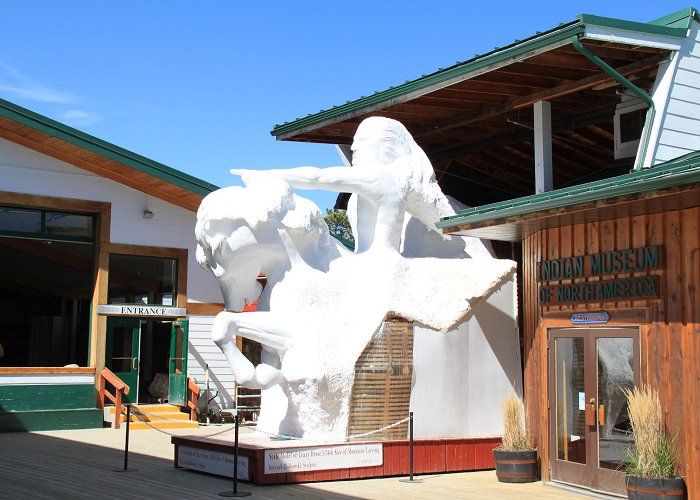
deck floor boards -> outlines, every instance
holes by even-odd
[[[168,499],[221,498],[218,493],[232,490],[232,480],[173,467],[173,447],[170,435],[208,435],[217,431],[217,425],[195,429],[172,430],[167,433],[154,430],[130,431],[128,472],[114,472],[123,469],[125,430],[99,429],[0,434],[0,498],[19,499]],[[421,483],[403,483],[397,478],[368,479],[287,485],[262,486],[239,482],[239,490],[252,492],[251,498],[275,500],[282,498],[325,499],[329,500],[350,499],[474,499],[514,498],[523,499],[560,499],[591,498],[547,485],[540,482],[527,484],[506,484],[497,482],[494,471],[415,476]]]

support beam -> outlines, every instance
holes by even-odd
[[[538,194],[553,190],[552,157],[552,134],[551,111],[551,103],[548,101],[539,101],[534,104],[534,146],[535,168],[535,193]]]
[[[336,149],[343,162],[345,166],[351,166],[352,158],[352,153],[350,145],[342,144],[336,144]]]

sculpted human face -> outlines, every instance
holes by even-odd
[[[369,166],[379,164],[389,164],[392,160],[383,128],[371,122],[363,122],[358,128],[354,137],[351,148],[352,154],[352,165]]]

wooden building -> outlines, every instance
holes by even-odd
[[[215,186],[6,101],[0,99],[0,347],[0,431],[101,427],[104,419],[95,397],[101,369],[108,367],[130,386],[129,401],[143,403],[166,400],[179,405],[185,401],[185,375],[204,385],[206,364],[217,371],[210,384],[220,406],[231,407],[235,398],[233,376],[224,357],[209,336],[214,315],[224,308],[216,281],[196,263],[194,229],[199,203]]]
[[[367,116],[382,115],[402,121],[430,158],[443,191],[472,208],[438,223],[446,233],[491,238],[502,256],[517,258],[519,265],[521,324],[527,425],[539,454],[541,478],[614,494],[624,493],[622,466],[631,439],[623,389],[645,383],[659,390],[667,429],[674,437],[690,499],[700,496],[700,299],[696,291],[700,278],[700,24],[696,9],[689,8],[650,22],[635,22],[588,15],[387,90],[275,127],[271,133],[279,139],[337,144],[348,154],[356,126]]]

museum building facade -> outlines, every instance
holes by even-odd
[[[659,392],[666,430],[673,437],[690,499],[700,494],[700,300],[696,292],[700,277],[700,99],[700,19],[695,8],[688,8],[646,23],[582,14],[572,21],[397,86],[273,128],[276,139],[338,144],[350,159],[349,144],[359,121],[376,114],[402,121],[431,160],[442,191],[471,207],[437,223],[444,233],[491,239],[500,257],[517,259],[526,423],[538,453],[541,478],[614,494],[624,494],[623,468],[632,440],[624,390],[646,383]]]

